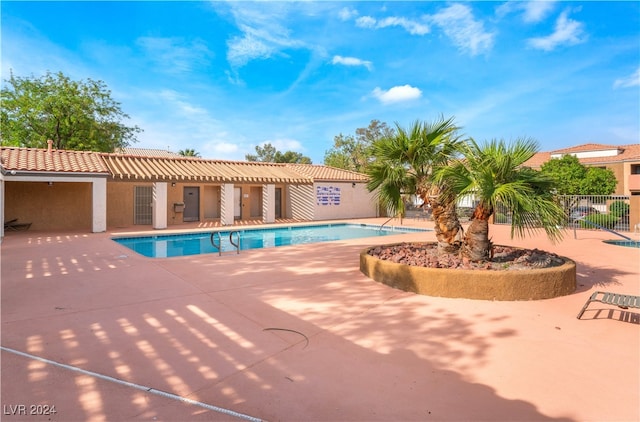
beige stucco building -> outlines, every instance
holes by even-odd
[[[561,158],[565,155],[573,155],[577,157],[582,164],[586,166],[606,168],[612,170],[616,177],[618,183],[614,194],[627,196],[640,195],[640,144],[622,145],[619,146],[589,143],[558,150],[538,153],[525,164],[533,168],[540,169],[541,165],[550,160],[556,158]]]
[[[159,230],[185,222],[217,222],[222,225],[230,225],[239,220],[257,220],[264,223],[272,223],[279,219],[303,221],[373,217],[377,216],[377,204],[374,195],[366,189],[366,175],[321,165],[285,164],[212,160],[161,154],[122,153],[110,154],[93,152],[44,149],[1,147],[0,154],[2,161],[2,175],[0,181],[0,209],[3,221],[16,220],[31,223],[32,230],[74,230],[97,232],[136,225],[147,225]]]

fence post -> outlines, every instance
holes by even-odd
[[[629,220],[629,231],[636,233],[636,227],[640,227],[640,195],[634,195],[630,197]]]

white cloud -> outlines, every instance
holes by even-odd
[[[431,20],[442,29],[458,48],[469,51],[471,55],[476,55],[489,50],[493,47],[494,39],[494,34],[485,31],[482,22],[474,19],[470,8],[466,5],[458,4],[454,4],[443,9],[434,15],[431,16]]]
[[[369,16],[364,16],[357,19],[356,20],[356,26],[363,28],[375,28],[376,24],[376,19],[373,18]]]
[[[283,138],[280,139],[271,140],[267,140],[261,144],[263,145],[269,143],[275,147],[278,151],[282,152],[291,151],[298,152],[304,149],[303,145],[298,141],[293,139]]]
[[[200,40],[195,40],[188,42],[179,38],[169,38],[141,37],[136,40],[136,44],[143,49],[149,59],[156,64],[156,68],[172,74],[192,71],[194,67],[202,64],[206,62],[207,58],[213,56],[204,42]]]
[[[281,55],[283,50],[294,48],[306,48],[303,42],[292,37],[289,29],[280,24],[280,20],[285,19],[289,5],[285,2],[281,3],[255,3],[251,8],[243,2],[239,2],[243,4],[230,3],[232,14],[242,34],[231,39],[227,42],[228,49],[227,58],[231,65],[235,67],[241,67],[253,60],[270,58],[276,55]]]
[[[378,27],[384,28],[391,26],[400,26],[412,35],[424,35],[429,33],[429,27],[424,24],[404,18],[392,17],[388,17],[378,22]]]
[[[614,88],[628,88],[633,87],[640,86],[640,66],[635,72],[628,76],[622,78],[616,79],[613,85]]]
[[[224,121],[216,119],[209,110],[193,102],[188,96],[172,90],[163,90],[159,91],[143,91],[137,92],[137,98],[142,101],[138,106],[138,111],[132,114],[136,116],[134,123],[143,128],[144,132],[138,135],[140,142],[140,147],[165,148],[176,151],[187,148],[195,149],[205,158],[219,158],[238,159],[239,143],[243,140],[238,136],[228,137]],[[151,101],[159,106],[149,113],[144,105]]]
[[[272,46],[267,45],[264,41],[250,34],[246,34],[242,37],[235,37],[228,41],[228,47],[227,60],[234,66],[239,67],[244,65],[250,61],[257,59],[265,59],[270,57],[277,50]]]
[[[411,86],[407,84],[407,85],[393,87],[385,91],[378,87],[373,90],[372,95],[384,104],[388,104],[408,101],[417,99],[421,97],[422,93],[420,89]]]
[[[523,6],[524,10],[523,16],[523,20],[528,23],[533,23],[542,21],[553,9],[555,5],[553,1],[532,1],[528,2],[525,2]]]
[[[522,11],[522,18],[525,23],[535,23],[544,20],[555,7],[555,0],[537,1],[522,1],[519,0],[515,1],[509,1],[499,6],[496,10],[496,13],[500,18],[508,14]]]
[[[372,62],[360,59],[353,57],[345,57],[337,55],[332,58],[332,64],[339,64],[347,66],[363,66],[370,70],[371,72],[372,68]]]
[[[217,156],[223,155],[224,156],[231,154],[236,153],[239,149],[238,145],[229,142],[217,140],[213,140],[207,144],[208,149],[212,150]]]
[[[532,38],[528,40],[528,44],[534,48],[543,50],[550,51],[561,45],[575,45],[583,42],[586,40],[586,36],[583,23],[573,20],[568,18],[568,11],[563,11],[556,21],[554,32],[548,36],[542,37]]]
[[[356,25],[361,28],[378,29],[397,26],[402,28],[412,35],[424,35],[430,32],[428,25],[401,17],[388,17],[381,20],[376,20],[375,18],[368,16],[364,16],[356,19]]]
[[[339,18],[343,21],[347,21],[358,16],[358,11],[352,8],[345,7],[340,10],[338,14]]]

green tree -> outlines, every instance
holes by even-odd
[[[277,151],[275,147],[271,143],[267,143],[263,146],[257,145],[255,147],[256,154],[246,154],[244,158],[248,161],[257,162],[275,162],[275,155]]]
[[[563,208],[557,204],[551,191],[553,180],[546,174],[522,165],[537,152],[538,146],[534,140],[518,138],[511,144],[495,140],[480,145],[470,138],[461,149],[463,156],[448,166],[440,168],[435,179],[439,181],[446,181],[448,196],[457,198],[472,194],[478,202],[474,210],[471,222],[466,232],[462,249],[463,256],[474,262],[489,260],[492,246],[489,237],[489,219],[493,215],[498,203],[504,204],[511,212],[512,221],[511,236],[523,236],[528,232],[543,229],[553,242],[562,238],[561,228],[566,218]]]
[[[312,163],[310,158],[302,155],[301,153],[291,151],[287,151],[283,153],[277,151],[275,155],[275,163],[289,163],[308,164]]]
[[[580,163],[579,159],[573,155],[565,155],[560,158],[555,158],[548,161],[541,166],[541,171],[553,179],[556,193],[560,195],[609,195],[615,192],[617,181],[614,173],[609,169],[605,169],[593,167],[587,167]]]
[[[248,161],[257,162],[291,163],[312,164],[311,159],[299,153],[291,151],[281,152],[276,149],[271,143],[267,143],[262,146],[258,145],[255,148],[257,154],[246,154],[244,158]]]
[[[582,195],[610,195],[614,193],[618,182],[615,175],[612,170],[595,167],[587,167],[586,177],[583,180],[580,191]]]
[[[369,165],[371,160],[372,150],[372,144],[380,138],[393,136],[394,130],[385,123],[377,120],[372,120],[367,128],[357,128],[354,136],[340,134],[334,137],[334,144],[332,148],[325,152],[324,160],[324,164],[333,167],[364,173]]]
[[[82,81],[73,81],[61,72],[54,74],[49,72],[41,78],[32,77],[22,78],[11,74],[0,94],[2,105],[0,116],[0,141],[2,145],[43,148],[47,146],[47,140],[52,139],[56,149],[83,150],[110,152],[125,147],[136,141],[136,134],[142,130],[136,126],[125,126],[122,121],[129,118],[120,108],[120,104],[111,98],[111,93],[103,82],[89,79]]]
[[[454,252],[459,248],[462,235],[462,229],[456,213],[455,198],[442,194],[446,181],[434,182],[433,175],[438,169],[447,165],[456,155],[461,142],[457,133],[459,129],[453,122],[453,118],[447,119],[442,118],[432,123],[424,123],[417,121],[407,130],[396,124],[396,129],[377,140],[372,144],[373,161],[366,170],[370,178],[367,186],[369,191],[374,191],[381,205],[395,215],[404,215],[404,197],[412,195],[416,195],[431,206],[438,246],[440,252]]]
[[[195,157],[200,158],[201,156],[199,152],[197,152],[193,149],[185,149],[183,150],[179,150],[178,153],[179,155],[187,157]]]

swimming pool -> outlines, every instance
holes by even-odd
[[[271,228],[247,229],[220,231],[220,242],[222,246],[222,252],[237,251],[230,241],[230,233],[234,233],[231,237],[235,243],[239,239],[240,250],[254,249],[352,239],[368,237],[383,236],[394,234],[430,231],[425,229],[412,228],[382,227],[374,225],[341,223],[333,224],[294,226]],[[199,232],[170,235],[165,235],[138,237],[114,237],[113,240],[144,256],[154,258],[160,258],[215,253],[220,252],[211,242],[212,232]],[[217,234],[213,239],[218,242]]]
[[[615,245],[619,246],[640,248],[640,241],[636,240],[605,240],[604,243]]]

